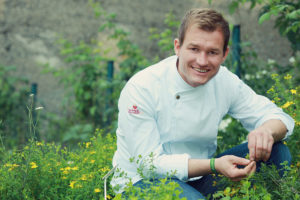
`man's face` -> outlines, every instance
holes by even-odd
[[[200,29],[194,24],[187,30],[183,44],[180,46],[179,40],[177,39],[174,40],[174,46],[175,52],[179,59],[178,65],[178,69],[179,73],[184,80],[190,85],[194,87],[207,83],[212,77],[216,75],[220,67],[221,63],[225,60],[229,50],[227,49],[225,53],[223,52],[224,38],[222,32],[218,29],[213,32],[208,32]]]

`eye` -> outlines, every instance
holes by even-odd
[[[197,48],[190,48],[190,50],[194,52],[198,52],[200,50]]]
[[[216,51],[209,51],[208,54],[211,55],[218,55],[218,52]]]

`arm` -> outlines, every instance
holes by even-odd
[[[238,181],[252,173],[255,172],[256,168],[256,163],[247,159],[234,156],[230,155],[231,156],[223,156],[215,160],[215,167],[218,172],[229,178],[233,181]],[[208,159],[189,159],[188,165],[190,166],[188,168],[189,178],[206,175],[212,172],[210,166],[210,160]],[[237,168],[237,165],[242,165],[247,167],[241,168]]]
[[[265,97],[258,95],[250,88],[240,80],[235,80],[236,88],[233,97],[234,97],[229,111],[230,115],[237,119],[239,119],[243,125],[249,132],[248,137],[248,141],[249,155],[251,160],[257,161],[262,160],[267,161],[271,153],[274,142],[276,142],[286,138],[291,135],[294,127],[294,123],[293,119],[268,99]]]

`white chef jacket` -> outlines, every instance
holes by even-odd
[[[218,127],[223,117],[227,114],[241,121],[244,127],[249,131],[253,130],[269,119],[280,119],[286,126],[288,130],[286,137],[292,133],[294,127],[294,123],[293,119],[265,97],[258,95],[225,67],[221,66],[218,73],[209,81],[205,84],[197,87],[193,87],[187,84],[182,78],[178,72],[176,66],[177,56],[172,56],[139,72],[131,78],[123,89],[121,93],[118,106],[119,110],[117,134],[117,148],[113,160],[113,166],[118,165],[119,170],[124,171],[129,179],[134,183],[141,179],[136,170],[144,160],[151,152],[154,153],[153,165],[157,174],[162,176],[169,172],[176,170],[176,177],[184,181],[188,179],[188,158],[208,159],[212,157],[216,150],[217,146],[217,139]],[[121,186],[120,193],[128,179],[119,176],[121,172],[116,172],[111,182],[112,187],[117,185]],[[143,156],[139,165],[135,162],[130,162],[130,158],[138,159],[139,155]]]

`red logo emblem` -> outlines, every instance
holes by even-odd
[[[134,105],[133,104],[132,109],[128,109],[128,113],[136,114],[140,114],[140,112],[137,106],[138,105]]]

